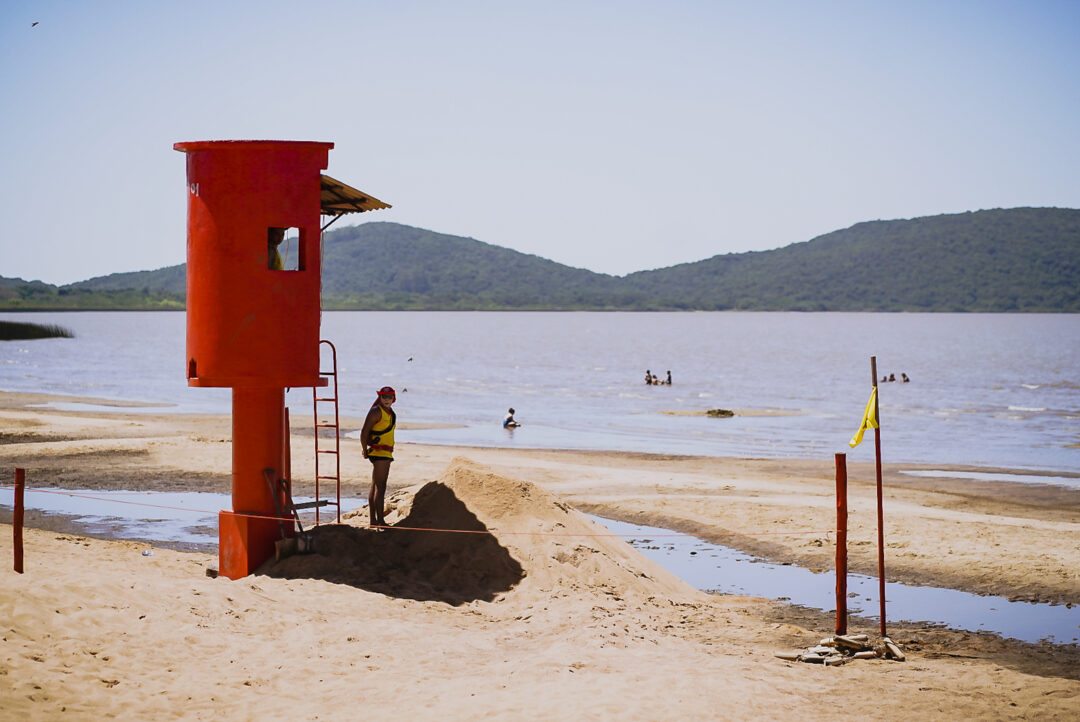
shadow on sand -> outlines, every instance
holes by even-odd
[[[267,562],[258,572],[267,576],[294,579],[319,579],[396,597],[458,605],[472,601],[492,601],[498,594],[508,591],[525,577],[524,569],[491,533],[461,533],[388,529],[376,530],[341,524],[319,526],[313,530],[316,553]],[[416,493],[409,514],[393,526],[486,532],[487,528],[447,486],[438,482],[430,482]]]

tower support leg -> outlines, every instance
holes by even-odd
[[[232,511],[222,511],[219,516],[219,574],[234,580],[249,575],[274,554],[274,542],[281,538],[281,522],[275,519],[278,515],[272,492],[266,480],[265,469],[273,469],[273,479],[282,478],[285,413],[284,408],[284,390],[280,388],[236,387],[233,391],[233,450]],[[288,532],[292,532],[292,525],[288,523]]]

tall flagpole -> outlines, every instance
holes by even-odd
[[[884,545],[883,494],[880,430],[881,422],[877,390],[878,384],[876,356],[871,356],[871,362],[872,384],[875,391],[874,396],[874,413],[877,423],[874,430],[875,436],[875,452],[877,503],[878,568],[879,577],[880,632],[883,638],[887,635],[886,628],[885,566]]]

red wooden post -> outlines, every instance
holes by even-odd
[[[874,417],[877,422],[875,429],[875,453],[877,504],[877,519],[879,586],[880,635],[887,636],[886,627],[885,566],[884,545],[883,496],[880,428],[881,424],[878,394],[874,395],[875,402]],[[878,386],[876,356],[871,356],[872,383],[876,390]]]
[[[842,635],[847,633],[847,523],[848,518],[847,497],[847,480],[846,453],[835,453],[836,484],[836,528],[837,532],[836,553],[836,613],[835,634]]]
[[[282,468],[283,477],[289,482],[289,491],[291,496],[292,491],[291,486],[291,430],[289,410],[286,406],[283,410],[284,415],[283,428],[282,453],[283,451]]]
[[[14,571],[20,574],[24,572],[23,563],[23,540],[22,536],[24,517],[24,500],[25,470],[21,468],[15,468],[13,532]]]

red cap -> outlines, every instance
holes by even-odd
[[[396,392],[394,388],[388,386],[384,386],[377,392],[379,396],[388,396],[392,397],[396,399]]]

